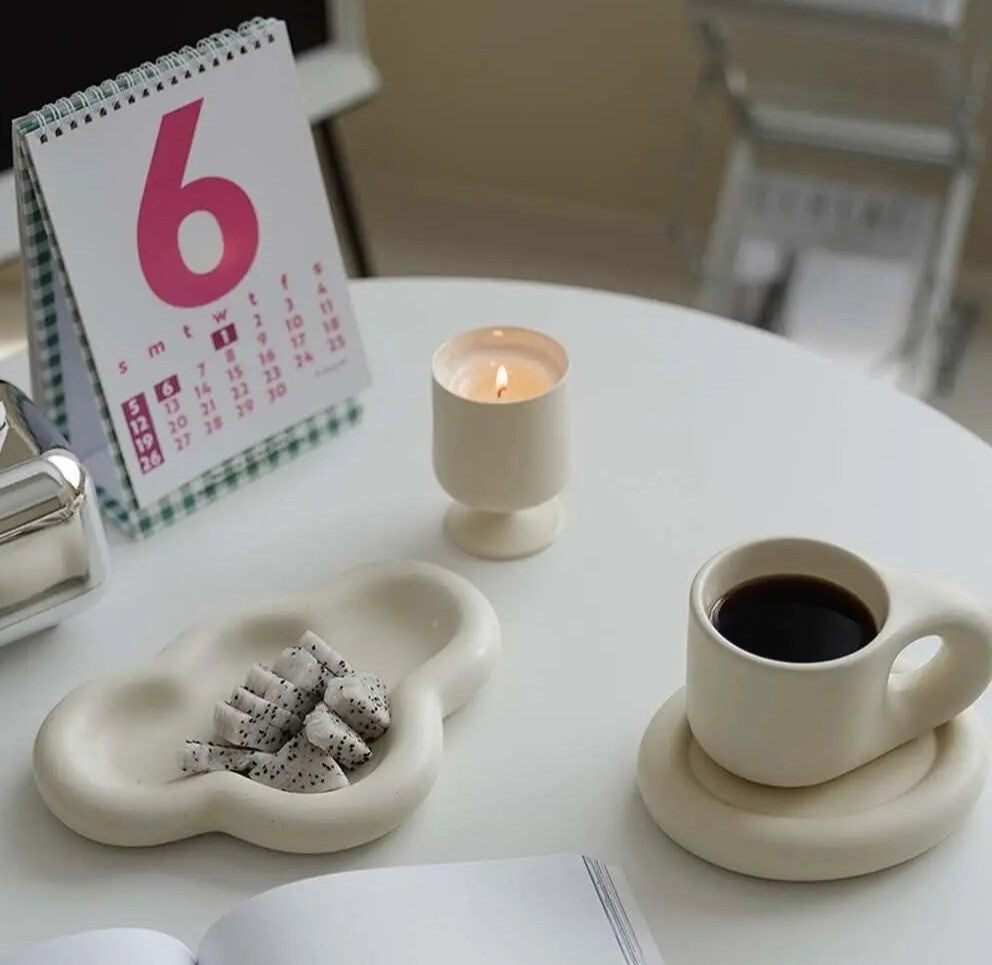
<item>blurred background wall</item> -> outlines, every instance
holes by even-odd
[[[461,205],[463,237],[478,245],[471,210],[486,210],[492,232],[517,232],[523,246],[563,245],[563,259],[587,258],[592,266],[589,284],[644,289],[644,284],[626,284],[622,263],[610,279],[594,269],[599,257],[615,259],[619,251],[666,276],[666,286],[645,293],[677,298],[683,265],[662,234],[671,207],[678,159],[700,55],[679,0],[419,0],[415,5],[394,0],[376,0],[368,6],[370,44],[385,83],[379,96],[344,120],[347,143],[372,224],[411,203],[421,219],[429,220],[436,204]],[[992,160],[987,155],[964,261],[969,271],[992,268],[992,187],[987,173]],[[837,73],[837,57],[822,49],[817,58],[773,40],[763,42],[755,54],[766,63],[817,69],[816,61]],[[868,62],[880,81],[911,99],[925,95],[927,82],[897,62]],[[727,125],[722,125],[700,173],[700,197],[711,197],[717,189]],[[506,269],[526,276],[526,258]]]

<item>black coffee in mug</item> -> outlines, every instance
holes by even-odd
[[[834,583],[814,577],[798,575],[776,575],[757,579],[736,586],[715,603],[710,614],[711,623],[721,635],[739,648],[767,659],[795,663],[809,663],[831,660],[856,652],[868,644],[879,632],[870,611],[858,597]]]

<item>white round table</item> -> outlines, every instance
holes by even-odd
[[[660,702],[683,683],[687,588],[692,573],[711,553],[728,543],[765,534],[804,533],[840,542],[877,559],[955,580],[992,600],[992,449],[939,414],[772,336],[669,305],[609,294],[532,284],[462,280],[381,280],[354,284],[354,298],[375,380],[363,426],[141,544],[114,538],[115,573],[101,603],[58,629],[0,650],[0,866],[0,951],[56,934],[116,924],[154,928],[194,945],[212,919],[253,893],[305,876],[363,867],[568,851],[591,853],[623,866],[670,965],[729,963],[987,963],[992,889],[992,796],[987,792],[961,831],[923,857],[883,873],[836,883],[796,885],[750,879],[709,866],[673,844],[652,824],[635,789],[634,764],[641,733]],[[250,599],[289,593],[359,561],[412,557],[436,561],[465,575],[488,595],[502,620],[505,654],[493,681],[447,724],[444,768],[426,803],[404,827],[368,846],[336,855],[301,857],[272,853],[216,835],[152,849],[113,849],[79,838],[51,817],[33,788],[30,767],[32,737],[51,705],[83,680],[155,652],[189,624]],[[430,456],[429,364],[433,348],[458,330],[487,324],[536,326],[559,339],[569,351],[579,457],[565,496],[569,519],[560,541],[538,557],[511,563],[486,562],[462,555],[443,541],[439,525],[448,500],[433,478]],[[2,373],[24,383],[24,360],[13,360]]]

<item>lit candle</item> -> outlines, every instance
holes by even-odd
[[[477,555],[492,558],[512,558],[536,552],[553,542],[563,520],[557,496],[567,479],[570,460],[570,436],[565,391],[568,360],[561,345],[544,334],[523,328],[492,328],[463,333],[440,347],[433,359],[434,465],[438,481],[456,501],[446,517],[445,531],[455,544]]]
[[[518,349],[487,346],[482,350],[468,352],[451,374],[448,388],[460,396],[477,401],[509,402],[520,401],[536,397],[549,390],[559,380],[560,375],[547,359]]]

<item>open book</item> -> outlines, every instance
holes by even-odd
[[[196,954],[166,934],[136,929],[116,929],[88,932],[49,941],[4,958],[1,965],[279,965],[294,963],[340,963],[346,965],[543,965],[560,962],[572,965],[664,965],[659,953],[622,877],[598,861],[573,854],[461,864],[443,864],[352,872],[309,879],[268,891],[234,908],[207,931]]]

